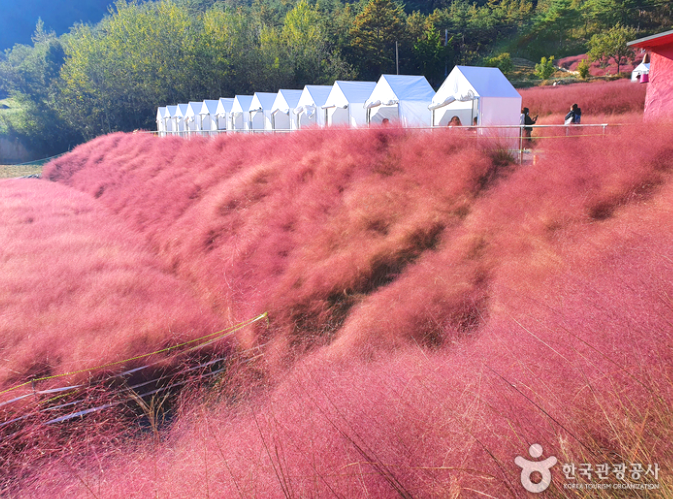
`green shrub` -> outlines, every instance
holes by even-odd
[[[552,76],[555,73],[556,69],[553,64],[554,56],[550,56],[549,59],[542,57],[540,63],[535,65],[535,72],[541,79],[545,80]]]
[[[579,64],[577,68],[580,78],[585,79],[587,79],[589,75],[591,65],[590,64],[588,60],[589,59],[582,59]]]
[[[496,67],[500,69],[503,74],[507,74],[511,72],[514,68],[511,58],[510,54],[505,52],[493,57],[488,57],[484,59],[484,65],[487,67]]]

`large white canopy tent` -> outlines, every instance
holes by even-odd
[[[325,119],[325,114],[322,109],[332,89],[332,86],[324,85],[306,85],[303,90],[300,98],[294,111],[297,117],[297,122],[298,128],[314,125],[323,126],[326,124]]]
[[[232,110],[232,107],[234,102],[234,98],[220,98],[218,101],[216,113],[217,119],[217,129],[222,130],[231,129],[230,121],[228,118]]]
[[[272,121],[272,128],[275,130],[294,130],[298,129],[296,114],[294,112],[298,104],[300,98],[302,94],[302,90],[296,90],[280,89],[276,95],[271,111]]]
[[[472,125],[476,117],[478,126],[501,125],[519,126],[520,122],[522,97],[498,68],[455,66],[433,98],[431,106],[433,126],[446,126],[453,116],[457,116],[463,125]],[[510,136],[519,134],[511,129],[501,130],[497,134],[495,130],[479,129],[480,134]]]
[[[192,102],[190,101],[187,105],[187,109],[184,116],[185,124],[185,130],[190,134],[202,131],[201,115],[200,113],[204,102]]]
[[[218,102],[217,100],[204,100],[202,104],[200,112],[201,120],[201,127],[204,135],[208,135],[212,132],[216,132],[218,128],[217,110]]]
[[[157,110],[156,122],[157,124],[157,131],[159,136],[166,136],[166,127],[167,107],[159,107]]]
[[[366,113],[364,104],[370,96],[376,86],[376,82],[354,81],[344,81],[336,80],[326,101],[322,108],[325,114],[325,120],[328,125],[348,125],[353,127],[364,126],[367,124]]]
[[[249,129],[249,110],[253,97],[250,95],[235,95],[229,118],[230,124],[226,129],[239,131]]]
[[[272,125],[271,112],[277,94],[268,92],[255,92],[248,110],[249,114],[250,130],[273,130]]]
[[[376,85],[372,93],[365,103],[365,107],[367,111],[367,123],[381,123],[383,119],[398,122],[404,126],[431,126],[432,113],[429,109],[435,93],[424,76],[392,75],[382,75]]]

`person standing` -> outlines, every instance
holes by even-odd
[[[529,143],[532,142],[532,129],[531,125],[535,124],[538,118],[538,116],[531,118],[529,114],[529,110],[527,107],[523,107],[521,115],[521,125],[523,125],[523,139]]]

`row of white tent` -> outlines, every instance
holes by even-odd
[[[257,92],[252,95],[237,95],[233,98],[225,98],[160,107],[157,113],[157,129],[160,135],[175,134],[183,135],[216,133],[220,131],[290,131],[312,126],[344,126],[361,127],[386,120],[407,127],[446,126],[455,115],[463,125],[477,125],[481,126],[504,125],[518,126],[520,122],[521,96],[498,68],[455,66],[436,94],[424,76],[382,75],[378,82],[352,81],[336,81],[332,86],[308,85],[302,90],[280,90],[276,93]]]

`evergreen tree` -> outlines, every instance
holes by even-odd
[[[350,45],[359,76],[364,79],[375,80],[382,74],[396,74],[396,41],[399,48],[406,48],[407,36],[405,26],[405,16],[402,6],[392,0],[370,0],[362,11],[355,19],[354,24],[350,31],[351,41]]]

